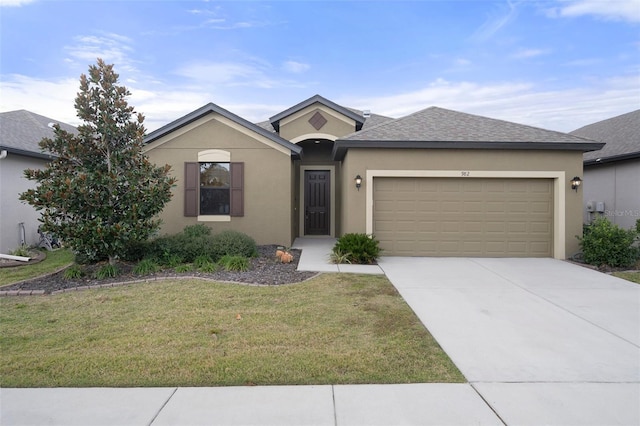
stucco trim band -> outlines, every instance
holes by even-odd
[[[373,178],[388,177],[442,177],[466,179],[481,178],[497,178],[554,179],[553,246],[553,257],[557,259],[566,259],[566,210],[565,206],[566,188],[566,179],[564,171],[510,171],[464,170],[366,170],[366,234],[373,234]]]

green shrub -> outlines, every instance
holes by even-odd
[[[160,269],[159,265],[151,259],[143,259],[134,267],[133,272],[138,275],[147,275],[152,274],[156,272]]]
[[[74,264],[65,270],[63,275],[65,279],[69,280],[81,278],[83,275],[84,277],[84,272],[80,265],[76,264]]]
[[[247,271],[249,268],[249,262],[247,258],[242,256],[237,256],[225,255],[218,262],[225,270],[230,271]]]
[[[169,254],[165,256],[164,256],[162,260],[161,264],[170,268],[174,268],[178,266],[184,262],[184,260],[180,255],[174,254]]]
[[[207,273],[211,273],[216,272],[218,268],[217,264],[210,261],[204,261],[203,263],[202,261],[198,267],[199,271]]]
[[[617,225],[610,222],[607,218],[602,217],[596,219],[589,225],[585,225],[583,231],[583,237],[578,237],[582,250],[583,258],[586,263],[598,266],[625,267],[633,265],[637,261],[640,256],[640,249],[633,245],[638,236],[638,231],[634,229],[625,230],[621,228]]]
[[[339,264],[347,264],[351,263],[350,259],[351,253],[349,252],[343,253],[340,249],[336,249],[334,248],[332,252],[330,254],[330,259],[332,263]]]
[[[203,254],[214,258],[215,254],[212,249],[211,243],[212,237],[209,235],[199,235],[191,236],[184,233],[160,237],[151,242],[148,256],[154,259],[161,264],[167,264],[171,262],[173,257],[180,258],[181,262],[192,263],[196,257]]]
[[[16,256],[27,257],[31,257],[29,246],[25,245],[22,245],[8,254],[10,254]]]
[[[186,237],[190,238],[194,238],[211,235],[211,228],[203,224],[198,224],[194,225],[190,225],[185,227],[182,232]]]
[[[211,240],[211,249],[214,254],[213,259],[219,259],[225,256],[242,256],[247,258],[257,256],[257,250],[255,241],[249,236],[240,232],[232,230],[227,230],[213,236]]]
[[[371,264],[376,262],[382,251],[379,247],[379,242],[373,235],[369,235],[362,233],[350,233],[344,235],[338,239],[333,249],[334,256],[343,257],[344,263],[365,264]]]
[[[175,271],[178,273],[183,273],[188,272],[192,270],[192,265],[190,264],[182,264],[175,267]]]
[[[137,262],[149,256],[150,245],[150,241],[135,241],[133,242],[129,242],[125,250],[122,255],[122,259],[128,261],[133,262]]]
[[[110,264],[106,264],[97,270],[96,274],[96,278],[100,279],[113,278],[117,276],[118,274],[118,270],[116,266]]]
[[[195,258],[193,263],[195,267],[199,269],[204,265],[211,263],[213,263],[213,259],[209,255],[203,254],[204,255],[200,255]]]

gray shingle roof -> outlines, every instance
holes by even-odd
[[[636,110],[631,112],[585,126],[571,132],[569,134],[607,143],[601,150],[589,152],[584,154],[584,161],[586,165],[598,162],[607,162],[631,158],[640,157],[640,110]]]
[[[495,119],[449,110],[437,107],[431,107],[401,118],[386,122],[372,128],[346,136],[343,140],[394,141],[431,141],[454,142],[510,142],[577,143],[592,142],[585,139],[563,133]]]
[[[458,112],[436,107],[431,107],[405,117],[383,123],[363,131],[354,133],[336,141],[333,150],[334,159],[341,162],[348,149],[369,148],[388,149],[483,149],[556,150],[570,150],[589,151],[601,148],[603,144],[568,134],[475,115]]]
[[[18,110],[0,113],[0,148],[8,151],[30,156],[45,158],[50,158],[48,154],[42,152],[39,146],[39,142],[46,137],[51,138],[55,137],[53,130],[49,125],[51,123],[58,123],[63,130],[72,133],[77,133],[77,129],[71,125],[25,110]]]
[[[148,144],[210,113],[216,113],[248,129],[253,131],[290,150],[293,156],[299,156],[302,152],[302,148],[282,138],[277,134],[268,130],[263,127],[250,122],[239,116],[213,103],[208,104],[158,129],[148,134],[144,139],[144,143]]]

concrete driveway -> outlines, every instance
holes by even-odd
[[[383,257],[379,263],[390,280],[476,390],[506,424],[548,424],[583,425],[640,424],[640,285],[635,284],[572,264],[554,259],[500,259]]]

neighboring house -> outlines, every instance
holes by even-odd
[[[178,180],[173,197],[161,214],[164,233],[175,233],[192,224],[206,223],[216,231],[233,229],[250,234],[259,244],[290,244],[298,236],[337,236],[354,232],[376,234],[386,255],[429,256],[540,257],[565,258],[578,250],[576,235],[581,234],[582,191],[574,192],[569,181],[582,175],[582,153],[602,148],[603,144],[563,133],[432,107],[396,120],[346,108],[316,95],[270,118],[268,122],[255,124],[211,103],[147,135],[146,153],[156,164],[169,164]]]
[[[31,206],[19,200],[19,194],[35,186],[34,182],[27,180],[24,176],[24,170],[29,168],[33,169],[44,168],[51,159],[51,155],[42,152],[38,144],[45,137],[54,138],[52,123],[58,123],[66,131],[75,133],[76,129],[72,126],[25,110],[12,111],[0,113],[0,253],[6,253],[17,248],[23,243],[30,245],[38,244],[39,236],[37,232],[40,214]]]
[[[632,112],[588,125],[570,133],[574,135],[606,143],[603,149],[584,153],[584,221],[588,223],[599,215],[603,215],[620,226],[626,228],[634,227],[636,222],[640,217],[640,109]]]

